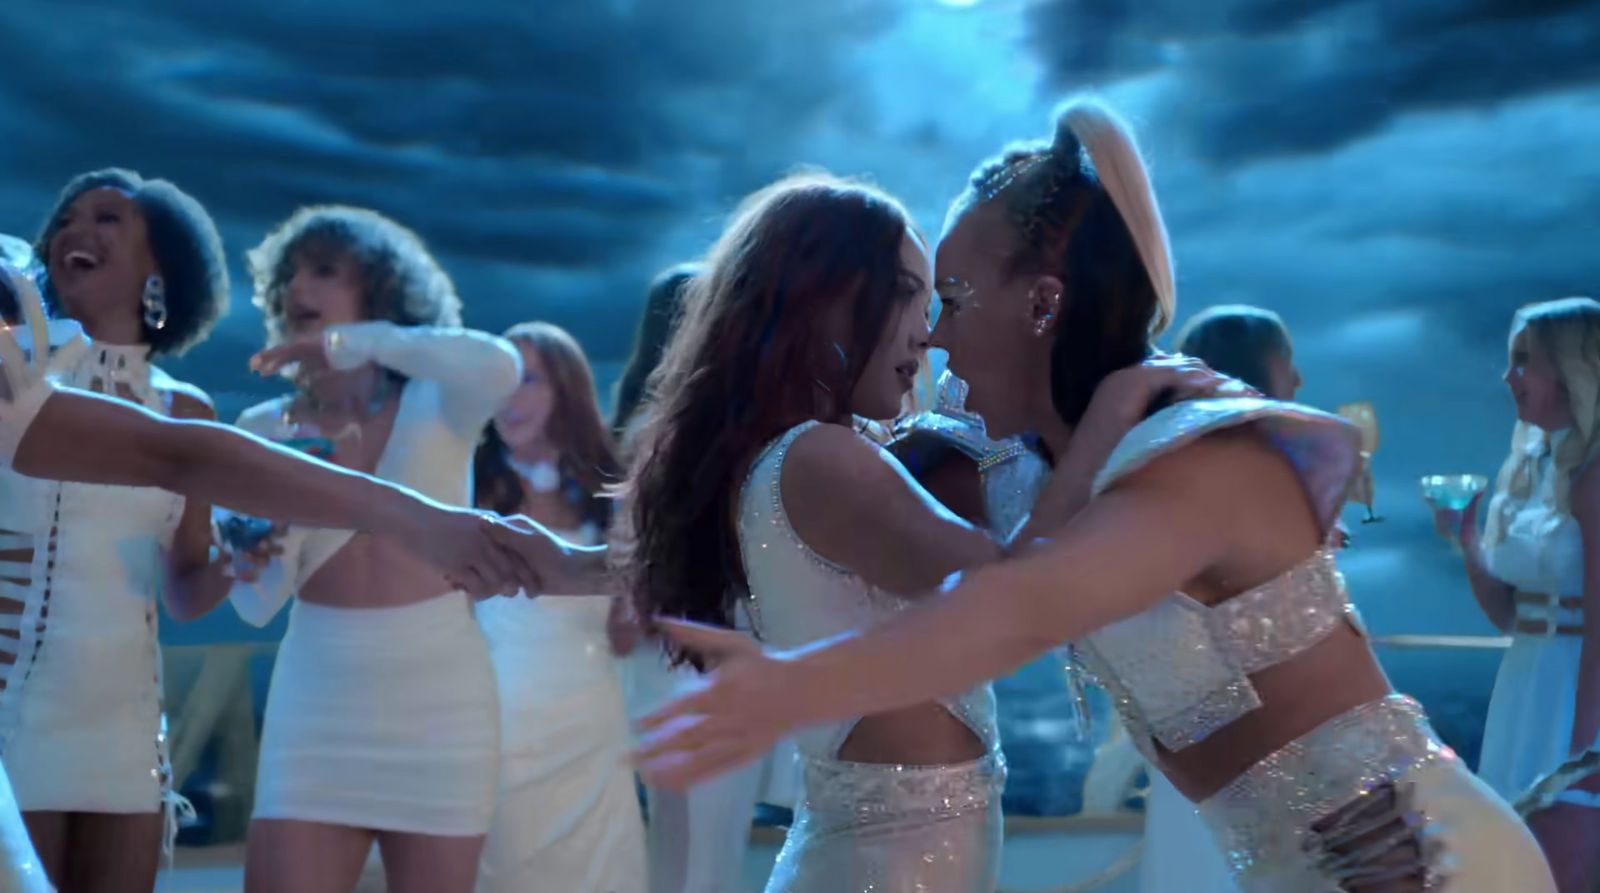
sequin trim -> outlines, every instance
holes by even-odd
[[[1456,760],[1455,753],[1435,737],[1419,704],[1408,697],[1393,695],[1357,707],[1332,719],[1261,760],[1198,807],[1241,885],[1254,875],[1278,875],[1296,866],[1319,871],[1323,839],[1313,828],[1322,820],[1382,785],[1399,783],[1409,774],[1431,763]]]
[[[998,804],[1008,772],[1003,756],[997,751],[976,760],[946,765],[924,766],[901,764],[879,764],[820,759],[801,755],[804,807],[816,812],[846,811],[860,818],[904,814],[908,811],[925,810],[935,814],[954,815]]]

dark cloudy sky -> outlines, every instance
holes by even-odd
[[[735,198],[799,162],[872,175],[905,199],[932,232],[973,164],[1009,139],[1042,134],[1052,104],[1074,91],[1094,87],[1119,104],[1140,128],[1175,239],[1182,316],[1215,302],[1249,301],[1279,309],[1295,330],[1311,403],[1374,399],[1386,424],[1378,486],[1388,524],[1360,530],[1349,573],[1375,626],[1484,631],[1417,503],[1415,477],[1431,470],[1491,471],[1504,452],[1512,416],[1498,381],[1509,314],[1522,302],[1600,290],[1593,218],[1600,201],[1600,3],[1521,0],[989,0],[960,5],[921,0],[455,0],[273,0],[9,0],[0,6],[7,75],[0,83],[0,231],[31,233],[54,192],[73,173],[112,162],[174,179],[213,209],[236,263],[235,308],[216,335],[174,369],[218,393],[226,412],[264,388],[244,374],[242,359],[260,340],[237,260],[273,224],[304,202],[339,201],[373,205],[421,231],[459,280],[473,324],[494,328],[537,316],[571,327],[606,374],[626,352],[643,285],[656,269],[701,250]]]

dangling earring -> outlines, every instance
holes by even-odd
[[[1049,329],[1050,324],[1053,320],[1054,314],[1046,314],[1037,321],[1035,327],[1035,334],[1039,337],[1043,337]]]
[[[148,328],[157,331],[163,330],[168,320],[168,311],[162,279],[155,274],[147,278],[141,298],[141,303],[143,310],[143,321]]]

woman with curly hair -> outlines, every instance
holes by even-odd
[[[399,544],[348,532],[280,527],[270,561],[242,572],[234,603],[247,620],[264,624],[292,594],[298,595],[276,662],[267,705],[245,875],[248,890],[341,893],[354,887],[373,841],[381,847],[390,891],[470,891],[494,807],[499,741],[495,676],[467,595]],[[268,439],[297,441],[335,463],[405,485],[446,504],[470,505],[472,457],[482,428],[522,381],[521,354],[506,340],[460,327],[460,301],[450,280],[414,233],[376,212],[348,207],[310,207],[297,212],[249,254],[257,304],[265,314],[270,345],[251,361],[260,374],[287,373],[296,392],[245,411],[239,425]]]
[[[188,807],[172,789],[163,711],[157,631],[159,599],[177,619],[193,618],[208,611],[229,592],[228,562],[211,551],[210,506],[163,490],[41,480],[0,470],[0,615],[8,621],[0,642],[0,749],[46,871],[65,890],[152,890],[162,849],[171,850],[178,811]],[[146,179],[131,171],[107,169],[78,176],[66,185],[36,240],[46,301],[64,318],[50,324],[48,356],[40,358],[41,371],[62,384],[119,398],[169,417],[210,420],[215,415],[205,394],[164,374],[150,358],[175,354],[203,339],[227,305],[228,283],[219,235],[203,207],[168,181]]]

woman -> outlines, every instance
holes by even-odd
[[[1517,418],[1510,453],[1501,470],[1482,541],[1476,528],[1477,499],[1463,512],[1439,511],[1436,521],[1458,541],[1472,592],[1491,622],[1514,637],[1500,667],[1488,711],[1478,774],[1506,799],[1517,798],[1541,776],[1594,747],[1600,737],[1600,635],[1590,618],[1600,617],[1600,580],[1587,570],[1585,556],[1600,553],[1600,477],[1590,471],[1600,451],[1600,303],[1583,297],[1524,306],[1515,316],[1510,335],[1510,359],[1505,377],[1515,402]],[[1545,851],[1562,890],[1591,892],[1600,876],[1594,863],[1600,832],[1600,789],[1592,781],[1563,793],[1552,807],[1532,815],[1529,823]]]
[[[645,893],[644,831],[631,768],[621,758],[631,737],[624,709],[617,666],[607,642],[612,596],[600,594],[558,599],[493,599],[478,605],[477,614],[498,679],[501,734],[499,793],[479,875],[479,890],[512,893],[542,888],[586,893]],[[621,468],[600,413],[592,372],[580,346],[566,331],[547,323],[524,323],[503,334],[522,353],[523,383],[494,417],[475,456],[476,504],[500,513],[527,515],[578,544],[600,543],[611,520],[611,501],[602,489],[621,478]]]
[[[457,587],[391,543],[346,533],[290,528],[281,536],[281,552],[254,582],[238,586],[234,603],[247,620],[265,624],[291,593],[298,596],[276,661],[264,721],[254,816],[247,847],[246,888],[252,891],[347,891],[354,887],[373,841],[379,843],[391,891],[470,891],[493,810],[499,737],[493,670],[468,599]],[[263,374],[291,371],[297,392],[245,411],[239,424],[254,433],[323,450],[338,464],[375,474],[447,503],[469,502],[472,454],[484,425],[521,381],[520,354],[505,340],[459,328],[460,302],[449,279],[413,232],[374,212],[341,206],[300,209],[248,256],[271,344],[251,362]]]
[[[1270,310],[1244,305],[1223,305],[1209,308],[1191,318],[1179,331],[1176,340],[1178,352],[1201,360],[1218,371],[1236,377],[1273,400],[1293,400],[1303,381],[1293,361],[1292,339],[1280,316]],[[1227,867],[1194,807],[1159,772],[1151,772],[1147,798],[1145,846],[1140,868],[1141,888],[1149,893],[1158,893],[1179,888],[1226,893],[1237,889],[1228,873]]]
[[[708,890],[734,890],[741,885],[753,818],[758,802],[790,806],[794,797],[794,750],[792,741],[784,741],[760,761],[682,792],[653,787],[646,788],[648,873],[651,893],[697,893]],[[703,272],[703,264],[678,264],[656,277],[649,288],[632,355],[618,384],[613,428],[619,432],[625,450],[630,450],[650,409],[650,379],[659,366],[666,344],[682,314],[683,296],[691,279]],[[615,615],[613,642],[627,657],[624,673],[630,717],[643,717],[675,696],[698,687],[701,679],[691,666],[672,666],[658,641],[650,640],[642,647],[634,647],[638,635],[631,609],[619,602],[623,610]]]
[[[659,402],[644,427],[628,490],[634,539],[627,561],[642,612],[690,616],[732,627],[742,604],[758,637],[777,644],[802,645],[904,608],[903,595],[1000,554],[1002,546],[935,503],[890,456],[855,430],[856,419],[892,420],[914,383],[928,335],[926,317],[932,281],[926,250],[898,203],[871,188],[817,174],[784,180],[747,198],[710,254],[705,275],[694,281],[685,319],[667,351],[659,379]],[[983,684],[955,696],[797,734],[803,772],[801,802],[768,891],[903,890],[977,891],[993,889],[998,866],[1004,762],[998,749],[991,692]],[[1066,493],[1086,486],[1087,476],[1059,475],[1041,497],[1033,527],[1059,517]]]
[[[1245,305],[1222,305],[1209,308],[1196,315],[1180,330],[1176,339],[1180,353],[1198,358],[1217,371],[1241,380],[1270,399],[1292,401],[1304,381],[1294,363],[1293,346],[1288,329],[1278,314],[1266,309]]]
[[[556,568],[562,562],[560,546],[532,530],[509,527],[478,513],[449,509],[400,488],[279,449],[233,429],[209,423],[176,421],[125,402],[54,385],[28,356],[46,357],[50,341],[41,299],[25,275],[0,263],[0,303],[9,324],[26,318],[28,325],[0,327],[0,466],[34,477],[133,487],[154,487],[266,517],[277,517],[309,525],[362,530],[394,539],[480,595],[549,585],[532,567]],[[28,893],[51,889],[3,772],[0,767],[0,888]]]
[[[787,730],[916,704],[1006,672],[1060,642],[1076,641],[1146,755],[1200,810],[1227,855],[1241,889],[1255,893],[1428,889],[1448,870],[1456,891],[1553,890],[1536,844],[1508,810],[1432,734],[1416,703],[1393,694],[1361,632],[1345,618],[1347,602],[1325,543],[1358,455],[1354,432],[1332,417],[1284,404],[1238,398],[1187,403],[1158,411],[1123,438],[1096,482],[1094,498],[1065,531],[1026,554],[954,578],[927,606],[776,660],[736,637],[690,624],[664,623],[683,644],[722,659],[709,687],[653,717],[640,756],[646,776],[664,784],[683,784],[747,759]],[[1161,222],[1130,134],[1109,111],[1090,101],[1067,106],[1051,143],[1014,149],[982,170],[939,250],[939,280],[960,285],[968,300],[1020,306],[1035,320],[1061,318],[1054,402],[1065,425],[1077,420],[1099,381],[1143,356],[1172,282]]]
[[[189,807],[173,789],[167,750],[157,634],[159,600],[176,619],[197,618],[227,595],[229,561],[212,551],[210,507],[163,490],[39,480],[9,470],[0,472],[0,535],[9,584],[0,596],[0,613],[15,618],[15,636],[0,638],[0,751],[49,876],[66,889],[151,891],[162,852],[171,853],[179,811]],[[36,241],[34,252],[44,261],[44,297],[66,317],[52,325],[49,356],[39,358],[47,375],[64,384],[112,396],[176,418],[215,419],[206,395],[165,375],[149,359],[178,353],[204,338],[227,304],[228,283],[219,236],[201,205],[170,183],[111,168],[78,176],[65,187]]]

